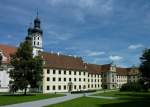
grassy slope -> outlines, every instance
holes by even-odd
[[[18,103],[32,101],[37,100],[50,98],[55,97],[61,96],[63,95],[59,95],[55,94],[57,95],[53,94],[33,94],[25,96],[21,95],[12,95],[7,94],[3,95],[0,95],[0,106],[3,105],[13,104]]]
[[[149,107],[150,103],[150,93],[137,93],[123,92],[122,94],[122,91],[120,96],[120,92],[107,92],[109,93],[99,94],[101,95],[110,96],[114,96],[121,97],[121,99],[115,100],[100,99],[96,98],[88,98],[84,97],[76,99],[62,103],[50,106],[46,106],[49,107]]]

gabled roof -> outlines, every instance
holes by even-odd
[[[4,63],[9,64],[10,62],[10,55],[15,53],[17,49],[18,48],[8,45],[0,44],[0,50],[7,59],[8,60],[1,62]]]
[[[70,56],[59,54],[59,55],[55,53],[40,52],[42,53],[41,54],[45,64],[44,63],[44,67],[59,69],[65,69],[80,70],[86,70],[85,65],[83,61],[80,57],[76,57]]]

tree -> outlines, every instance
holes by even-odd
[[[19,48],[18,48],[16,53],[13,56],[12,54],[11,61],[11,65],[15,68],[13,69],[9,72],[10,76],[10,77],[12,80],[10,86],[12,87],[12,91],[14,92],[18,90],[24,90],[24,95],[26,95],[27,90],[30,85],[30,88],[37,88],[39,86],[39,82],[42,81],[42,58],[39,56],[33,58],[32,53],[32,44],[31,40],[26,40],[26,41],[20,44]]]
[[[142,78],[144,82],[145,87],[147,87],[148,89],[148,83],[150,83],[150,49],[145,49],[141,57],[140,58],[141,61],[140,70],[142,74]],[[145,89],[146,89],[147,88],[145,88]]]
[[[0,67],[2,63],[2,55],[0,53]]]

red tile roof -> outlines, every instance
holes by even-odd
[[[121,75],[119,76],[123,75],[121,76],[128,75],[128,73],[129,73],[131,68],[126,68],[116,67],[116,69],[117,75]]]
[[[9,64],[10,62],[10,55],[15,53],[17,49],[18,48],[8,45],[0,44],[0,51],[2,51],[2,53],[3,53],[6,58],[7,56],[7,61],[3,61],[2,63],[4,63]]]
[[[108,64],[102,65],[91,64],[87,64],[87,71],[92,74],[101,74],[102,72],[106,72],[110,70],[110,66],[112,65]]]
[[[85,67],[85,65],[83,61],[80,57],[76,57],[64,55],[59,54],[59,55],[55,53],[51,53],[43,52],[41,54],[44,60],[45,65],[43,66],[45,67],[52,68],[61,69],[65,69],[80,70],[86,70]]]
[[[59,55],[55,53],[53,53],[41,52],[41,54],[45,63],[44,66],[44,67],[51,68],[59,69],[76,70],[83,70],[88,72],[92,74],[101,74],[103,72],[110,71],[111,64],[100,65],[92,64],[85,64],[81,58],[80,57],[76,57],[59,54],[61,55]],[[0,52],[1,50],[6,58],[7,56],[7,61],[1,63],[11,64],[10,63],[10,55],[15,53],[17,49],[18,48],[14,47],[8,45],[0,44]],[[117,76],[118,75],[128,75],[128,74],[131,70],[131,68],[126,68],[116,67]]]

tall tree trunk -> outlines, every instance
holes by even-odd
[[[24,95],[26,95],[27,90],[27,86],[26,88],[25,86]]]

